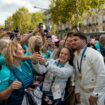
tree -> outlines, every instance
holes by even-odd
[[[55,33],[56,35],[57,27],[53,22],[51,29],[51,30],[54,35]]]
[[[13,30],[13,20],[12,16],[11,16],[6,19],[8,20],[5,20],[5,28],[9,30]]]
[[[51,0],[50,11],[52,15],[52,18],[55,23],[64,23],[69,22],[72,26],[76,26],[74,25],[78,26],[81,22],[82,24],[82,21],[85,15],[86,16],[88,14],[95,14],[95,12],[101,9],[103,9],[103,8],[105,4],[104,0]]]
[[[32,25],[31,23],[31,29],[33,29],[37,27],[39,23],[43,23],[45,19],[45,15],[41,12],[38,12],[30,14],[32,15],[31,17],[31,21]]]
[[[29,31],[29,28],[31,24],[31,15],[27,9],[25,8],[20,8],[19,10],[14,13],[12,17],[13,17],[13,26],[14,28],[18,27],[20,29],[21,33],[25,33],[25,32]]]
[[[4,29],[4,25],[0,25],[0,29]]]
[[[13,30],[17,28],[17,26],[22,34],[28,32],[28,31],[32,31],[33,29],[37,27],[38,23],[43,22],[44,22],[44,18],[45,18],[44,14],[42,12],[30,13],[27,9],[23,7],[23,8],[18,9],[12,16],[7,18],[5,22],[5,28],[7,28],[7,29],[12,31]]]

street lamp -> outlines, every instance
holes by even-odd
[[[33,7],[41,10],[49,10],[45,8],[40,8],[40,7],[35,6]]]

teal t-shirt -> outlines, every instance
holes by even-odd
[[[0,54],[0,65],[2,65],[6,64],[6,61],[3,55]]]
[[[25,61],[20,63],[20,67],[16,67],[15,64],[12,69],[11,67],[11,72],[9,80],[9,85],[12,85],[10,84],[14,82],[12,81],[18,80],[22,83],[22,87],[20,89],[14,90],[8,99],[6,103],[8,105],[21,105],[22,99],[23,101],[24,94],[24,92],[25,94],[24,89],[26,89],[30,87],[31,84],[32,86],[33,81],[33,77],[32,70],[29,64]]]
[[[48,58],[47,54],[45,53],[41,53],[41,56],[47,60]]]
[[[96,42],[95,45],[97,51],[101,52],[100,45],[100,43],[98,42]]]
[[[28,48],[29,47],[25,44],[23,44],[22,47],[24,49],[24,53],[26,53]]]
[[[2,66],[0,72],[0,92],[1,92],[8,88],[9,84],[10,72],[9,68],[7,66],[3,65]]]
[[[61,64],[59,61],[57,64],[57,67],[61,68],[64,67],[64,64]]]
[[[41,56],[47,60],[49,60],[51,58],[52,52],[49,50],[48,50],[46,55],[46,53],[42,53],[41,51]]]
[[[12,82],[17,79],[18,80],[19,77],[20,80],[19,80],[21,82],[23,83],[24,86],[24,88],[27,88],[29,85],[32,84],[33,81],[33,73],[32,73],[32,69],[31,66],[25,60],[24,62],[21,62],[21,66],[18,68],[15,66],[13,67],[13,69],[11,69],[11,77],[10,77],[9,82],[11,84]],[[15,72],[16,75],[13,74],[13,72]],[[12,71],[14,71],[12,72]],[[18,78],[17,77],[18,76]],[[17,75],[17,76],[16,76]]]

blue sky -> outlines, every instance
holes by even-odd
[[[26,8],[31,12],[35,12],[39,10],[40,9],[33,8],[34,6],[47,9],[50,3],[50,0],[0,0],[0,25],[3,25],[5,20],[8,16],[12,16],[13,13],[21,7],[25,7]]]

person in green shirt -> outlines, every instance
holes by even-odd
[[[6,99],[10,96],[11,92],[11,89],[15,89],[18,88],[17,84],[18,86],[18,82],[17,81],[13,82],[8,88],[9,82],[8,82],[10,75],[10,71],[8,67],[6,65],[6,61],[4,56],[3,55],[4,51],[8,45],[10,41],[9,39],[0,39],[0,104],[1,102],[1,101]]]

